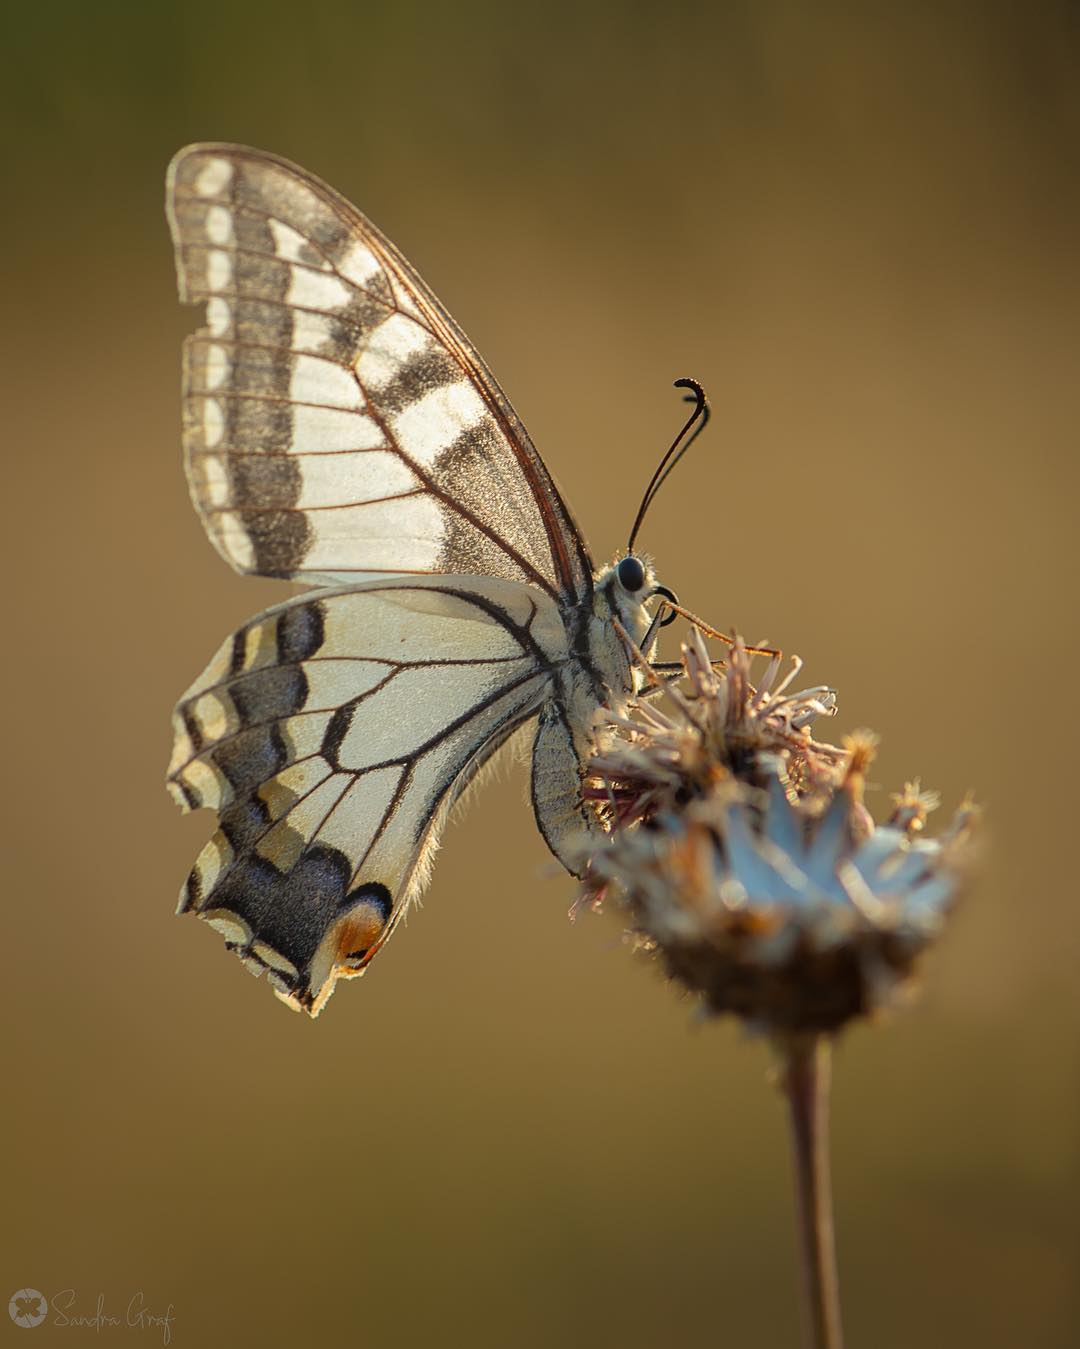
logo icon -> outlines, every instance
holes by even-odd
[[[28,1328],[40,1325],[45,1319],[48,1311],[46,1299],[40,1291],[27,1287],[16,1291],[11,1297],[9,1303],[9,1313],[13,1322],[20,1327]]]

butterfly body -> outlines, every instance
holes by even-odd
[[[257,617],[229,638],[177,706],[169,786],[183,808],[212,807],[220,821],[181,894],[181,910],[197,912],[292,1005],[316,1014],[340,977],[362,973],[423,885],[447,810],[499,747],[535,718],[531,795],[539,829],[555,855],[573,871],[581,835],[601,826],[582,796],[580,770],[598,708],[620,708],[640,680],[624,636],[651,650],[656,630],[646,602],[659,591],[650,566],[635,556],[595,570],[581,534],[513,410],[460,330],[388,240],[329,187],[284,160],[238,147],[206,144],[181,151],[170,168],[167,197],[182,299],[206,303],[206,326],[186,341],[184,371],[184,448],[191,496],[215,547],[236,570],[296,580],[313,589]]]

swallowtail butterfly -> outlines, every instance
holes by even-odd
[[[180,911],[198,913],[291,1005],[317,1015],[339,978],[362,974],[423,886],[446,813],[488,759],[519,728],[533,727],[531,797],[538,825],[553,855],[574,871],[577,840],[602,826],[581,795],[581,768],[598,708],[620,709],[642,680],[626,636],[649,654],[667,592],[632,546],[613,564],[596,569],[580,531],[514,410],[461,330],[401,254],[360,212],[314,176],[274,155],[222,143],[182,149],[168,169],[167,205],[182,301],[205,305],[205,324],[184,343],[183,446],[191,497],[213,545],[236,571],[298,582],[311,588],[253,619],[227,640],[176,707],[169,787],[182,808],[211,807],[220,819],[181,894]]]

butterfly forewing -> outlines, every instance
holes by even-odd
[[[338,974],[358,974],[386,938],[423,876],[425,853],[435,841],[445,804],[512,730],[536,712],[550,690],[552,669],[567,657],[564,628],[554,604],[537,589],[497,579],[423,577],[320,592],[267,611],[228,640],[177,707],[170,785],[182,806],[217,809],[221,826],[201,854],[181,898],[181,909],[194,909],[214,924],[257,973],[265,969],[280,993],[310,1011],[318,1011]]]
[[[206,326],[186,342],[184,369],[184,447],[192,496],[213,544],[238,571],[333,584],[387,573],[472,573],[532,584],[571,603],[588,594],[593,568],[579,533],[526,433],[485,366],[440,304],[388,241],[354,208],[313,176],[273,156],[236,147],[207,145],[182,150],[169,170],[167,203],[183,300],[206,303]]]

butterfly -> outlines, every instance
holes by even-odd
[[[637,528],[683,437],[705,406],[699,385],[696,408],[649,485],[625,554],[597,569],[575,521],[512,407],[464,334],[402,255],[363,215],[318,178],[274,155],[227,144],[197,144],[179,151],[167,173],[167,206],[182,302],[205,305],[205,325],[185,340],[183,364],[183,448],[191,498],[213,545],[236,571],[299,582],[310,589],[254,618],[229,637],[177,705],[168,786],[182,809],[213,808],[219,821],[181,893],[179,911],[199,914],[291,1006],[318,1015],[339,978],[362,974],[425,884],[446,814],[493,755],[519,730],[532,735],[531,800],[540,832],[554,856],[577,874],[581,840],[604,826],[580,788],[598,709],[620,710],[643,686],[637,652],[650,653],[677,600],[633,547]]]

